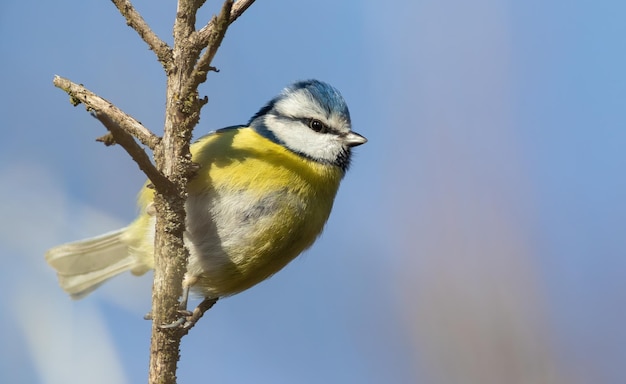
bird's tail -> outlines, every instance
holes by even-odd
[[[51,249],[45,255],[46,260],[57,272],[61,287],[74,299],[82,298],[94,290],[107,280],[123,272],[131,269],[135,263],[135,258],[130,253],[128,247],[122,240],[123,235],[127,228],[122,229],[104,234],[93,238],[61,245]]]

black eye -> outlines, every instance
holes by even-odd
[[[309,127],[313,130],[317,132],[323,133],[327,133],[328,131],[328,127],[320,121],[316,119],[312,119],[310,120],[309,121]]]

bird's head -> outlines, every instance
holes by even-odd
[[[297,82],[289,86],[262,108],[251,118],[249,125],[262,135],[298,154],[312,160],[341,167],[345,171],[350,166],[351,148],[365,143],[367,139],[351,130],[351,123],[349,111],[346,103],[341,95],[335,88],[328,84],[317,80],[306,80]]]

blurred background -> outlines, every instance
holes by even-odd
[[[353,165],[342,186],[326,230],[315,246],[276,276],[246,292],[219,302],[183,340],[179,382],[250,383],[426,383],[431,384],[626,383],[626,256],[626,26],[624,1],[538,0],[425,0],[388,2],[323,0],[314,2],[258,1],[232,26],[213,64],[222,71],[211,74],[200,90],[210,98],[195,137],[224,126],[244,123],[267,101],[295,79],[319,78],[339,88],[350,106],[354,129],[371,140],[357,149]],[[71,108],[66,94],[51,85],[55,73],[72,79],[111,101],[155,131],[161,131],[164,118],[164,73],[152,54],[109,1],[70,1],[40,2],[11,0],[0,3],[0,44],[2,139],[0,143],[0,306],[0,383],[134,383],[146,381],[150,324],[141,317],[150,310],[151,276],[119,276],[82,301],[71,301],[61,290],[42,255],[52,246],[116,229],[129,223],[136,215],[135,196],[145,178],[121,148],[106,148],[93,140],[106,131],[82,106]],[[175,1],[134,1],[136,6],[160,37],[170,42]],[[220,6],[210,0],[198,18],[200,27]]]

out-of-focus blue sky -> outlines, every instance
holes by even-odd
[[[340,88],[350,107],[354,129],[371,140],[357,149],[353,165],[342,186],[326,230],[316,245],[275,277],[246,292],[219,302],[183,340],[179,382],[253,383],[624,383],[626,351],[626,107],[626,3],[615,0],[583,1],[427,0],[386,3],[369,1],[258,1],[231,27],[214,63],[222,72],[212,73],[201,90],[210,98],[195,136],[223,126],[243,123],[282,88],[296,79],[319,78]],[[3,139],[0,144],[0,254],[5,265],[0,271],[0,329],[0,382],[41,383],[126,383],[146,381],[150,324],[141,317],[150,307],[150,277],[119,276],[84,300],[73,302],[61,291],[42,256],[49,247],[124,226],[135,217],[135,194],[145,179],[121,148],[106,148],[93,140],[105,131],[82,107],[72,108],[65,94],[51,85],[54,73],[65,76],[110,100],[155,131],[162,130],[165,76],[152,54],[109,1],[69,2],[4,1],[0,6],[0,47],[3,91],[0,95]],[[135,1],[135,5],[160,37],[170,42],[175,1]],[[219,6],[210,0],[198,19],[201,26]]]

